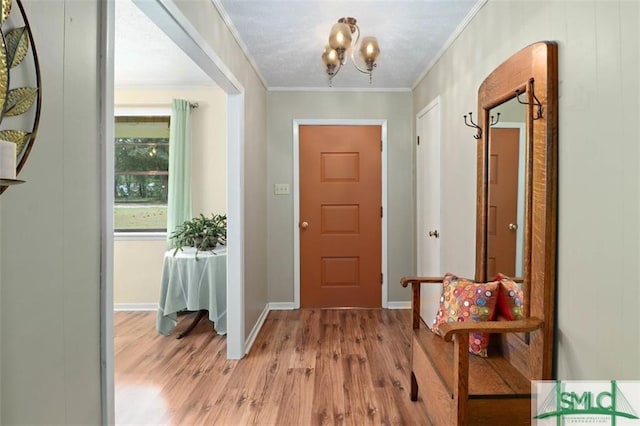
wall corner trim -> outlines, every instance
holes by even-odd
[[[245,355],[249,353],[251,348],[263,325],[270,310],[270,303],[266,303],[263,310],[246,340],[244,345],[245,349]]]
[[[295,303],[293,302],[271,302],[267,305],[269,306],[269,311],[276,310],[292,310],[296,309],[295,307]]]

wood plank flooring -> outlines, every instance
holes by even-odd
[[[226,361],[226,338],[215,334],[207,321],[202,321],[190,335],[180,340],[175,339],[175,333],[166,338],[155,331],[155,312],[115,312],[115,348],[116,424],[231,425],[424,425],[429,424],[421,402],[414,403],[409,400],[410,346],[410,310],[304,310],[270,312],[249,354],[240,361]],[[179,318],[178,330],[187,326],[190,318]]]

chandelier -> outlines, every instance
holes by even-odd
[[[370,36],[364,37],[360,41],[360,30],[357,24],[357,20],[352,17],[344,17],[339,19],[337,23],[332,26],[329,38],[329,43],[326,47],[322,55],[322,59],[326,66],[326,71],[329,77],[329,84],[331,85],[333,77],[338,74],[342,66],[346,64],[347,56],[351,56],[351,62],[358,71],[369,75],[370,85],[372,80],[372,71],[377,66],[375,62],[380,52],[379,46],[376,38]],[[354,53],[357,49],[364,64],[364,68],[358,65],[354,57]],[[352,47],[352,41],[355,35],[355,40]]]

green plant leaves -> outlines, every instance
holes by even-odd
[[[28,54],[29,42],[28,34],[25,27],[21,27],[10,31],[5,36],[6,47],[7,53],[7,64],[12,68],[20,64]]]
[[[10,90],[5,105],[5,116],[16,116],[25,113],[33,104],[36,98],[38,92],[38,88],[23,87]]]
[[[191,246],[196,247],[196,259],[197,257],[197,251],[212,249],[218,244],[226,244],[227,219],[226,215],[219,215],[213,214],[209,219],[202,214],[200,216],[186,221],[173,232],[170,238],[174,241],[175,247],[174,255],[185,246]]]

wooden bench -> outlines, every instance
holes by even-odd
[[[411,373],[411,400],[418,400],[418,389],[433,425],[511,425],[531,423],[531,381],[554,379],[556,227],[557,205],[557,163],[558,57],[556,43],[543,41],[528,46],[513,55],[495,69],[485,78],[478,91],[477,166],[476,260],[475,281],[483,282],[498,272],[512,274],[496,265],[507,265],[496,261],[500,256],[489,242],[491,217],[489,213],[492,202],[488,179],[491,175],[490,146],[491,125],[497,107],[523,94],[527,94],[526,107],[522,119],[526,124],[524,163],[519,171],[525,176],[524,183],[518,190],[524,195],[524,222],[511,229],[520,230],[522,238],[522,271],[517,272],[522,283],[524,320],[504,321],[447,323],[439,327],[445,336],[437,336],[427,329],[420,317],[420,288],[421,284],[442,283],[442,278],[407,277],[401,280],[402,286],[412,285],[413,331]],[[469,334],[474,332],[492,333],[488,359],[468,354]]]
[[[512,321],[501,320],[497,321],[454,323],[441,325],[442,337],[429,330],[420,316],[420,284],[425,283],[442,283],[442,278],[405,277],[400,283],[405,287],[412,284],[412,326],[413,330],[412,347],[411,400],[417,401],[419,388],[431,420],[435,425],[464,424],[477,425],[528,425],[531,421],[531,381],[509,358],[503,356],[498,338],[494,341],[487,358],[469,354],[469,333],[480,332],[496,334],[533,332],[541,328],[543,323],[540,319],[534,318]]]

